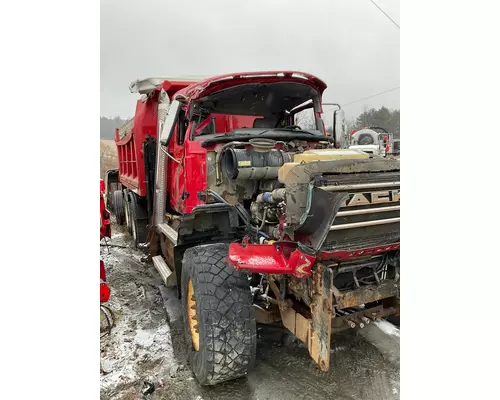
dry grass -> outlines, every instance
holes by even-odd
[[[100,178],[103,179],[105,174],[108,169],[118,168],[117,149],[114,140],[100,140]]]

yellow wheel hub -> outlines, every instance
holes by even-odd
[[[196,306],[196,300],[194,294],[194,290],[193,285],[191,280],[188,281],[187,296],[187,307],[189,327],[192,340],[193,346],[196,351],[199,351],[199,334],[197,313]]]

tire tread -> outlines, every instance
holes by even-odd
[[[183,260],[183,289],[184,279],[188,279],[186,272],[193,281],[198,305],[198,315],[202,316],[205,330],[204,337],[200,337],[200,352],[204,346],[206,360],[199,356],[192,366],[200,384],[212,385],[244,376],[254,363],[256,351],[256,326],[248,278],[247,274],[236,270],[225,262],[228,250],[228,244],[213,244],[193,247],[186,250]],[[191,346],[189,332],[187,338]]]

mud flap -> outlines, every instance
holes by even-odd
[[[313,273],[313,300],[311,304],[312,321],[311,332],[308,339],[308,348],[311,358],[316,361],[322,371],[328,371],[330,366],[331,331],[333,311],[333,273],[331,269],[319,263]]]

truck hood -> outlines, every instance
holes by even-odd
[[[290,109],[317,96],[320,98],[327,86],[323,81],[313,75],[296,71],[266,71],[262,72],[247,72],[224,75],[212,78],[193,84],[177,93],[184,96],[190,101],[212,112],[228,114],[238,114],[245,111],[244,115],[264,115],[280,111],[284,109]]]
[[[327,87],[326,83],[315,76],[307,73],[296,71],[263,71],[259,72],[245,72],[223,75],[207,79],[191,85],[178,93],[188,96],[192,100],[196,100],[209,95],[213,93],[231,87],[251,83],[265,83],[288,82],[295,82],[305,84],[311,87],[321,95]]]

